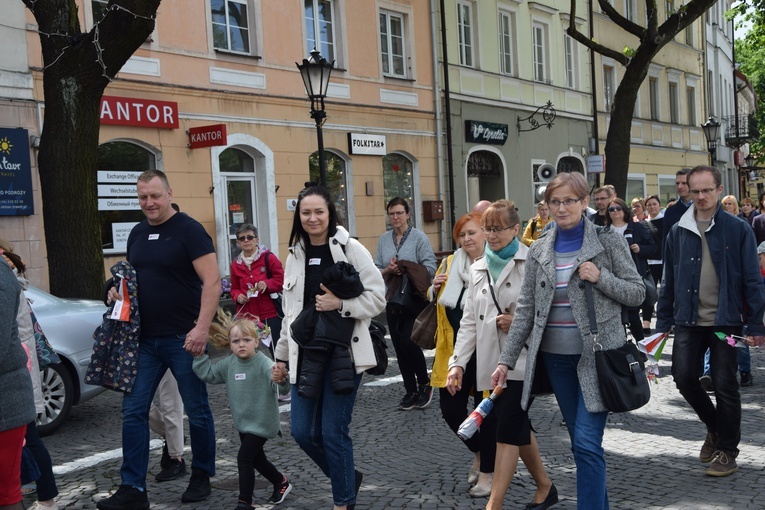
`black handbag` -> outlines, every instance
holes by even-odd
[[[617,413],[635,410],[645,405],[650,399],[650,387],[646,376],[643,358],[635,344],[627,339],[620,348],[604,350],[598,340],[598,332],[593,297],[592,284],[584,281],[591,333],[595,341],[593,348],[595,352],[595,361],[599,387],[604,405],[609,411]]]
[[[371,375],[384,375],[387,369],[388,364],[387,345],[385,340],[386,330],[385,326],[376,320],[371,320],[369,330],[377,363],[374,367],[367,369],[366,372]]]
[[[388,302],[389,307],[398,313],[405,315],[416,316],[422,312],[428,303],[420,297],[411,282],[408,275],[405,272],[401,277],[399,287],[393,294]]]

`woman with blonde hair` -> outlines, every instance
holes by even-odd
[[[736,197],[732,195],[729,195],[722,198],[721,203],[722,206],[725,211],[735,216],[739,216],[739,205]]]
[[[523,233],[521,240],[526,246],[531,246],[532,243],[538,239],[538,238],[544,230],[547,224],[551,221],[549,208],[546,202],[543,200],[537,203],[537,215],[533,218],[530,219]]]
[[[632,199],[630,206],[632,210],[634,222],[639,222],[647,219],[647,217],[644,199],[640,197],[636,197]]]

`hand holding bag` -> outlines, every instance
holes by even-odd
[[[435,338],[437,327],[437,293],[434,292],[434,297],[417,317],[414,323],[410,337],[414,343],[424,349],[434,349],[436,344]],[[447,273],[446,261],[444,265],[443,273]]]
[[[595,314],[592,286],[591,282],[584,282],[591,332],[595,341],[594,345],[596,368],[601,396],[607,409],[616,413],[634,410],[644,406],[650,399],[650,388],[645,372],[643,358],[633,342],[625,340],[624,345],[616,349],[604,350],[598,340],[598,329]]]

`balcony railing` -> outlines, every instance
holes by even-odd
[[[737,148],[742,146],[749,142],[759,138],[759,133],[753,113],[749,115],[727,116],[722,119],[726,126],[725,131],[725,140],[727,146]]]

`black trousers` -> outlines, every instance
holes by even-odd
[[[416,316],[397,313],[387,307],[386,312],[388,327],[397,358],[399,367],[407,393],[418,392],[417,384],[422,385],[430,384],[425,358],[421,348],[412,342],[411,333]]]
[[[252,434],[244,433],[240,433],[240,438],[242,443],[237,456],[237,463],[239,475],[239,500],[248,504],[252,504],[252,498],[254,489],[255,481],[254,471],[256,470],[274,485],[281,484],[285,477],[268,461],[263,448],[268,439]]]

